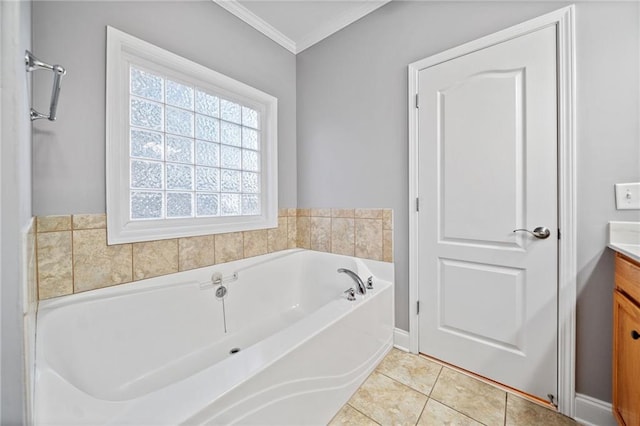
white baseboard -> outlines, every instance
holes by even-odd
[[[581,394],[576,394],[575,403],[575,420],[579,423],[586,426],[616,426],[617,424],[612,412],[612,404]]]
[[[410,343],[409,334],[407,331],[398,328],[394,328],[394,347],[403,351],[409,352]]]

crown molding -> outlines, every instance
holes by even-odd
[[[255,14],[235,0],[212,0],[217,4],[240,19],[265,35],[291,52],[295,54],[297,53],[296,43],[279,31],[274,27]]]
[[[360,2],[360,6],[346,11],[307,34],[296,43],[296,53],[299,53],[333,34],[360,19],[391,1],[392,0],[364,0]]]
[[[297,42],[291,39],[267,22],[241,4],[236,0],[212,0],[217,4],[243,21],[265,35],[291,52],[297,54],[326,38],[384,5],[392,0],[362,0],[359,7],[348,10],[322,25],[304,36]]]

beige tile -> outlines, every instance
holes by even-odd
[[[379,424],[369,418],[352,407],[346,403],[342,408],[329,424],[329,426],[349,425],[354,426],[375,426]]]
[[[288,208],[287,211],[287,216],[290,217],[296,217],[297,215],[297,209],[295,208]]]
[[[235,232],[233,233],[215,234],[215,263],[219,264],[241,259],[244,257],[243,250],[244,249],[243,236],[242,232]]]
[[[300,217],[310,217],[311,215],[311,209],[297,209],[297,216]]]
[[[331,216],[333,217],[350,218],[354,218],[355,216],[355,209],[331,209]]]
[[[350,400],[349,404],[378,423],[385,425],[407,424],[415,425],[424,407],[427,400],[426,396],[379,373],[373,372]]]
[[[543,425],[547,426],[578,425],[574,420],[550,409],[539,405],[512,394],[507,394],[506,425],[529,426]]]
[[[383,229],[386,230],[392,230],[393,228],[393,210],[391,209],[384,209],[383,212]]]
[[[262,255],[268,253],[268,232],[265,228],[261,230],[247,231],[243,232],[244,236],[244,256],[245,258]]]
[[[36,231],[39,233],[43,232],[66,231],[71,230],[71,215],[59,215],[57,216],[41,216],[37,217]]]
[[[482,426],[482,424],[430,398],[418,422],[417,426]]]
[[[378,219],[382,219],[383,217],[383,210],[381,209],[355,209],[355,217],[357,218]]]
[[[506,393],[499,389],[451,369],[444,367],[431,393],[430,397],[488,426],[504,424],[504,420]]]
[[[382,219],[360,219],[356,218],[355,223],[356,234],[355,251],[355,256],[357,257],[376,260],[382,260],[383,256],[383,250]]]
[[[139,280],[178,272],[179,263],[178,262],[179,257],[178,252],[178,239],[164,240],[138,243],[134,243],[132,248],[133,258],[133,274],[134,280]]]
[[[28,305],[35,306],[38,300],[37,258],[36,249],[35,218],[32,218],[28,232],[23,236],[26,247],[26,280],[27,288],[26,301]]]
[[[297,244],[296,244],[298,248],[311,249],[310,240],[310,236],[311,222],[310,217],[298,216],[296,226],[297,224]]]
[[[338,217],[332,218],[331,229],[331,253],[353,256],[355,253],[355,219],[351,218],[345,218]]]
[[[125,283],[132,281],[132,244],[124,244],[107,246],[106,229],[96,229],[94,230],[79,230],[73,232],[73,256],[74,278],[74,293]]]
[[[280,217],[278,220],[278,228],[273,228],[268,230],[268,249],[269,253],[288,249],[288,237],[287,224],[288,218],[284,217]]]
[[[376,369],[378,371],[426,395],[429,395],[442,368],[439,364],[413,354],[401,351],[393,348]]]
[[[42,233],[37,235],[37,267],[38,289],[38,296],[41,300],[73,293],[73,269],[72,246],[72,238],[71,231],[63,231],[59,232]]]
[[[179,270],[181,271],[188,270],[215,264],[214,235],[201,236],[184,238],[180,238],[178,242],[179,248]]]
[[[393,230],[383,230],[383,256],[382,260],[386,262],[394,262],[393,239]]]
[[[281,217],[286,217],[288,214],[288,209],[284,208],[280,208],[278,211],[278,216]]]
[[[289,216],[287,223],[287,248],[297,248],[297,216]]]
[[[74,230],[79,229],[106,229],[106,214],[80,214],[72,216],[72,224]]]
[[[311,216],[311,235],[310,240],[311,250],[326,252],[331,252],[331,217],[317,217]]]
[[[312,208],[310,212],[311,217],[331,217],[331,209],[326,209]]]

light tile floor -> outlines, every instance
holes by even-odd
[[[330,426],[341,425],[470,425],[533,425],[537,426],[576,425],[575,421],[552,410],[442,365],[424,357],[393,349],[379,365],[331,422]]]

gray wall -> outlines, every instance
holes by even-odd
[[[0,187],[0,203],[2,207],[0,222],[0,309],[1,315],[0,350],[0,425],[21,425],[25,423],[25,378],[24,347],[25,333],[23,319],[25,304],[23,298],[26,292],[23,286],[25,279],[21,265],[22,237],[21,233],[31,222],[31,129],[29,117],[29,78],[24,68],[24,52],[31,47],[31,5],[29,1],[17,2],[1,2],[0,7],[1,48],[2,58],[0,65],[1,102]]]
[[[297,56],[298,206],[302,208],[321,206],[344,207],[392,207],[395,213],[396,326],[408,330],[408,201],[407,64],[564,6],[565,2],[479,2],[392,2]],[[633,2],[586,2],[577,4],[578,184],[578,296],[577,391],[605,401],[611,401],[612,254],[605,248],[609,220],[640,220],[638,212],[619,212],[614,209],[613,183],[640,180],[639,118],[639,5]]]
[[[33,3],[33,49],[42,60],[60,63],[69,70],[63,81],[57,123],[37,122],[34,127],[34,152],[33,199],[35,215],[105,212],[105,70],[106,24],[114,27],[262,90],[278,98],[279,164],[279,207],[296,207],[296,67],[294,55],[210,1],[155,2],[149,1],[121,2],[39,1]],[[34,79],[34,103],[42,110],[47,110],[50,95],[51,75],[36,75]]]

